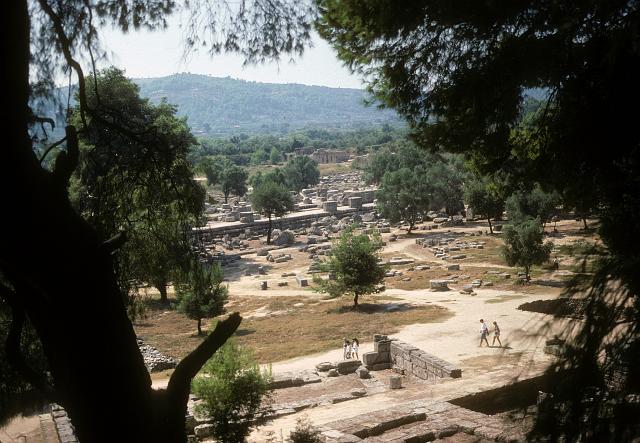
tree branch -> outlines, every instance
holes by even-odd
[[[67,145],[66,151],[60,152],[56,158],[55,164],[53,172],[59,184],[61,189],[66,189],[71,176],[78,165],[79,159],[79,150],[77,133],[75,128],[72,124],[65,128]]]
[[[128,239],[127,235],[125,231],[122,231],[117,234],[101,244],[101,249],[102,249],[109,254],[112,254],[120,248]]]
[[[66,136],[49,146],[43,154],[40,160],[40,164],[42,164],[42,163],[51,150],[60,145],[66,141]]]
[[[85,111],[87,109],[85,79],[82,68],[79,62],[74,59],[71,53],[72,43],[65,33],[61,18],[53,10],[46,0],[37,0],[43,10],[52,21],[53,27],[59,40],[62,51],[66,61],[76,72],[78,79],[78,84],[79,92],[78,97],[80,105],[80,117],[85,128],[87,125],[85,115]]]
[[[168,403],[184,409],[186,413],[186,406],[190,390],[191,381],[206,362],[233,334],[240,325],[242,318],[238,312],[235,312],[226,319],[217,323],[214,331],[193,351],[183,359],[178,364],[169,381],[167,389]]]
[[[45,379],[42,374],[38,373],[29,366],[22,355],[20,344],[25,318],[25,314],[23,310],[17,307],[15,303],[9,303],[12,310],[12,322],[6,340],[6,352],[7,362],[28,382],[51,400],[55,400],[55,393],[53,388]],[[2,287],[3,291],[8,288]]]

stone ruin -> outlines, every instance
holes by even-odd
[[[424,380],[449,377],[454,378],[459,378],[462,374],[461,370],[454,365],[445,361],[414,346],[404,342],[394,339],[389,339],[386,335],[374,334],[374,351],[365,353],[362,355],[365,368],[376,371],[376,370],[391,369],[404,375],[411,375]]]

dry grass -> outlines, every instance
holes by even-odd
[[[229,311],[239,310],[245,317],[236,334],[238,342],[251,348],[260,363],[267,363],[324,351],[340,347],[343,336],[360,338],[366,340],[375,333],[394,334],[402,326],[410,324],[445,321],[451,314],[446,308],[434,305],[418,306],[395,302],[391,297],[363,296],[359,311],[352,311],[349,299],[326,300],[304,297],[275,297],[264,299],[253,297],[236,298],[229,306]],[[149,344],[157,347],[160,351],[176,358],[182,358],[198,345],[203,338],[196,335],[196,322],[175,311],[150,310],[147,319],[134,325],[137,333]],[[204,323],[205,328],[211,326],[207,319]]]
[[[320,173],[320,177],[321,176],[346,173],[347,172],[351,172],[352,170],[349,163],[345,162],[343,163],[336,163],[320,164],[318,165]]]
[[[343,299],[318,302],[295,301],[290,298],[272,301],[269,306],[269,310],[287,312],[281,315],[247,319],[241,326],[238,339],[240,343],[251,346],[259,362],[271,362],[324,351],[340,347],[343,337],[359,337],[366,340],[375,333],[394,334],[402,325],[442,321],[450,316],[448,309],[438,306],[411,306],[407,304],[382,301],[371,297],[365,297],[358,311],[354,311],[348,301]],[[293,307],[299,303],[306,303],[302,306]]]

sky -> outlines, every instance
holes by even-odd
[[[176,20],[169,23],[168,29],[163,31],[139,31],[126,34],[108,29],[103,30],[101,38],[108,55],[108,61],[100,63],[103,67],[107,65],[115,65],[126,70],[127,76],[132,78],[166,76],[176,73],[185,72],[222,77],[228,76],[245,80],[272,83],[296,83],[334,87],[363,88],[360,77],[351,74],[338,60],[330,46],[317,35],[313,35],[313,47],[306,50],[304,55],[291,64],[286,57],[277,64],[273,62],[256,66],[242,67],[242,57],[234,55],[217,55],[212,57],[205,53],[196,53],[186,62],[182,60],[183,51],[181,31]]]

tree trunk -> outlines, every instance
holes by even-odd
[[[353,298],[354,304],[354,310],[357,310],[358,308],[358,302],[359,296],[356,292],[354,295],[354,300]]]
[[[491,217],[489,217],[487,218],[490,230],[490,233],[493,234],[493,230],[491,221]]]
[[[271,245],[270,244],[272,229],[272,221],[271,214],[269,214],[268,217],[268,224],[267,241],[267,245]]]
[[[165,304],[169,303],[168,302],[167,292],[167,288],[166,283],[164,284],[159,284],[155,287],[159,290],[160,296],[160,301]]]
[[[228,201],[229,192],[224,192],[224,202],[225,204],[229,202]]]
[[[199,337],[201,334],[202,336],[201,321],[202,319],[200,318],[198,318],[197,323],[197,327]]]
[[[584,230],[587,230],[588,229],[586,217],[582,217],[583,224],[584,228]]]
[[[53,172],[43,169],[33,150],[28,131],[31,114],[29,107],[29,63],[30,27],[27,0],[7,2],[3,10],[0,39],[6,68],[2,70],[3,105],[10,110],[2,120],[2,132],[9,141],[0,152],[0,199],[3,203],[5,229],[0,232],[0,271],[13,288],[0,294],[28,317],[41,341],[55,387],[50,398],[66,408],[80,441],[137,441],[142,442],[185,441],[184,420],[190,380],[175,379],[173,391],[154,391],[146,368],[114,274],[110,248],[105,245],[91,226],[74,211],[68,199],[68,180],[77,163],[77,141],[74,128],[67,128],[67,150],[58,156]],[[215,346],[232,334],[240,320],[235,315],[201,353],[212,355]],[[202,359],[188,356],[181,377],[189,377]],[[109,370],[109,376],[97,380],[95,374],[101,370]],[[86,297],[88,289],[92,291],[92,297]]]

